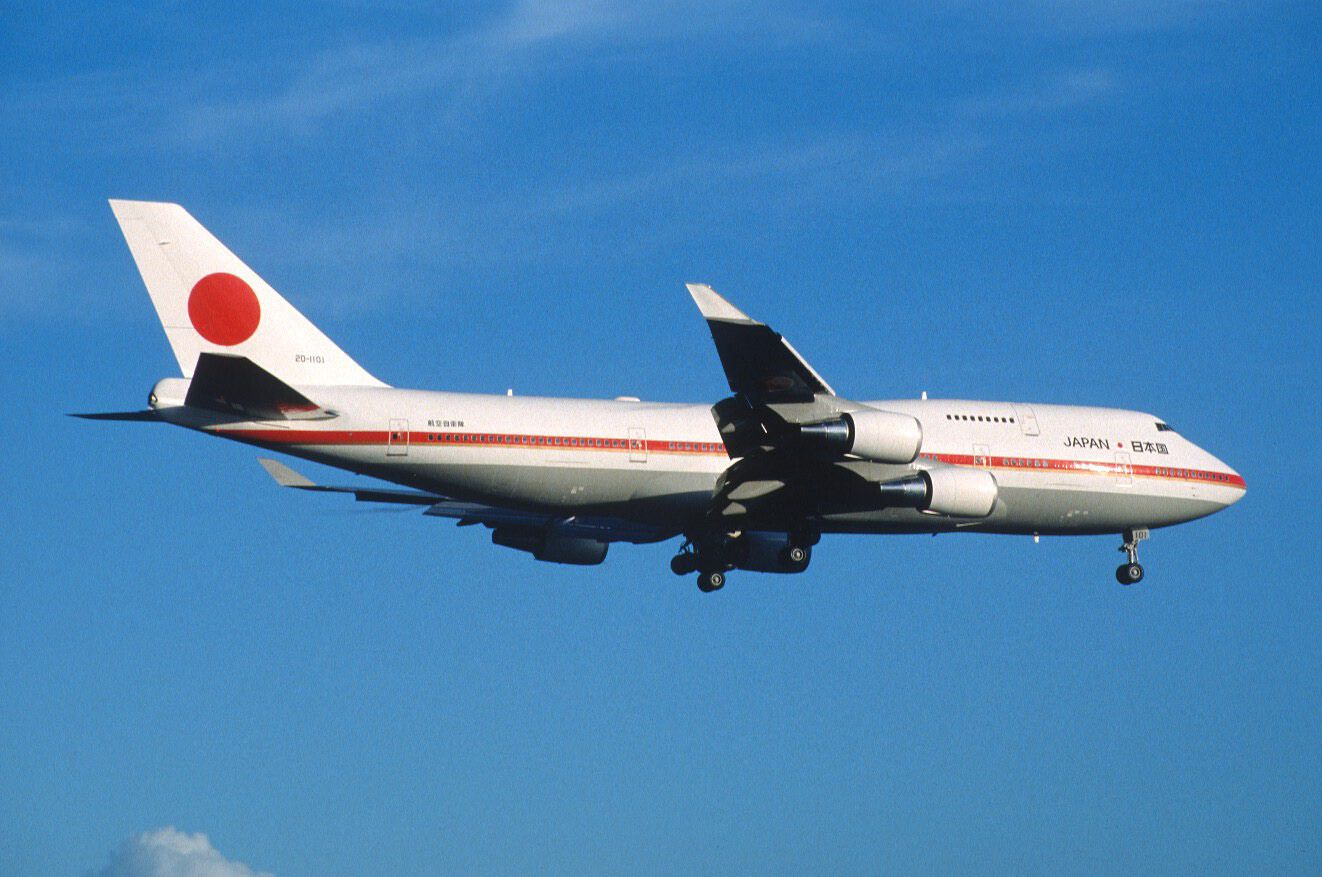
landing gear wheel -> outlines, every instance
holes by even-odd
[[[812,548],[804,545],[792,543],[779,552],[778,559],[782,567],[781,572],[796,573],[806,570],[810,562],[812,554]]]
[[[713,570],[700,573],[698,580],[698,586],[701,591],[705,593],[709,593],[721,589],[725,584],[725,573]]]
[[[1124,564],[1117,568],[1116,577],[1120,584],[1127,586],[1135,584],[1139,582],[1143,579],[1144,573],[1143,567],[1136,562]]]
[[[698,564],[696,554],[688,552],[683,552],[673,557],[670,563],[670,567],[673,573],[680,576],[687,575],[695,571]]]

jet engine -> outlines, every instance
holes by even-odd
[[[909,415],[873,409],[843,413],[838,419],[799,426],[800,437],[811,445],[838,454],[851,454],[864,459],[883,463],[902,464],[911,462],[918,456],[922,443],[922,429],[918,421]]]
[[[595,539],[560,535],[546,530],[529,527],[498,527],[492,530],[492,543],[531,553],[538,561],[578,565],[595,565],[603,562],[607,553],[608,544]]]
[[[922,471],[921,475],[928,484],[928,498],[922,510],[960,517],[986,517],[992,513],[998,494],[998,486],[991,473],[983,469],[949,467]]]
[[[898,507],[912,507],[924,512],[943,514],[958,517],[986,517],[992,513],[998,494],[998,487],[993,476],[987,470],[949,467],[929,470],[922,470],[911,476],[878,484],[878,488],[887,504]]]

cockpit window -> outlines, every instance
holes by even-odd
[[[1156,427],[1157,431],[1161,432],[1168,431],[1173,431],[1172,427],[1167,424],[1163,422],[1157,422]]]

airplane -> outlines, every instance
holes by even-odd
[[[802,574],[823,534],[982,533],[1040,536],[1119,534],[1126,559],[1115,572],[1121,585],[1144,579],[1137,548],[1152,530],[1202,518],[1236,503],[1247,491],[1241,475],[1149,413],[1105,408],[946,399],[855,401],[839,395],[782,335],[741,311],[705,284],[686,286],[710,331],[732,395],[710,404],[484,395],[395,388],[370,375],[178,204],[112,200],[111,206],[182,372],[155,383],[145,410],[74,415],[91,419],[163,422],[380,479],[388,484],[325,486],[270,458],[259,460],[278,486],[351,495],[360,501],[414,505],[427,515],[490,528],[491,541],[549,563],[601,564],[611,544],[683,540],[670,566],[677,575],[695,574],[702,592],[718,591],[731,570]]]

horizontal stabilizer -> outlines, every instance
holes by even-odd
[[[68,416],[91,420],[120,421],[156,421],[160,419],[156,411],[149,409],[137,411],[120,412],[71,413]]]
[[[442,501],[443,497],[425,492],[403,489],[385,489],[319,485],[285,464],[269,458],[259,458],[259,462],[276,483],[282,487],[322,492],[354,494],[356,501],[425,505],[430,506]]]
[[[258,461],[278,485],[284,487],[307,489],[316,488],[317,484],[280,461],[260,457]]]
[[[236,414],[256,420],[322,419],[336,415],[324,409],[298,391],[245,357],[203,352],[200,357],[184,402],[187,406],[230,414]]]

